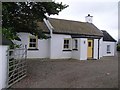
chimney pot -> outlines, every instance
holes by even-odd
[[[90,14],[87,15],[90,16]]]
[[[92,17],[94,16],[90,16],[90,14],[88,14],[88,16],[85,17],[86,22],[91,23],[92,23]]]

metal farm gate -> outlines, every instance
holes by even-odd
[[[8,55],[7,53],[8,57],[8,73],[7,84],[7,88],[8,88],[14,84],[19,81],[27,75],[26,62],[27,53],[27,49],[25,48],[20,48],[18,49],[9,49],[8,51]]]

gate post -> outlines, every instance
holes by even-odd
[[[0,90],[3,88],[6,88],[7,86],[7,75],[8,77],[7,73],[8,74],[7,64],[8,66],[7,62],[8,64],[7,59],[7,51],[9,47],[10,46],[4,45],[0,45],[0,54],[1,52],[0,57]]]

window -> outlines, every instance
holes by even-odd
[[[75,49],[79,48],[78,47],[78,42],[79,41],[75,40]]]
[[[29,39],[29,48],[32,49],[37,49],[37,37],[34,36],[30,36]]]
[[[110,45],[107,45],[107,53],[111,53],[110,50]]]
[[[64,50],[70,50],[70,39],[64,39],[64,47],[63,45]]]
[[[88,47],[91,47],[91,42],[88,42]]]
[[[78,40],[74,39],[73,40],[73,50],[77,50],[78,48]]]

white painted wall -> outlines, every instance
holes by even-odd
[[[71,58],[72,54],[72,52],[70,51],[63,51],[64,39],[65,38],[71,38],[71,36],[69,35],[65,35],[53,34],[51,39],[51,43],[50,48],[51,46],[50,51],[50,59],[56,59],[67,58]]]
[[[114,56],[115,55],[116,47],[116,42],[109,42],[103,41],[103,45],[102,50],[103,56]],[[110,49],[111,53],[107,53],[107,45],[110,45]]]
[[[3,45],[5,46],[0,45],[0,54],[1,52],[0,57],[0,90],[3,88],[6,88],[7,84],[7,77],[8,73],[7,66],[8,65],[7,62],[7,54],[8,46]]]
[[[44,40],[40,40],[39,38],[38,43],[38,50],[28,50],[27,54],[27,58],[49,58],[49,45],[48,40],[42,39]]]
[[[80,38],[80,60],[87,60],[87,49],[88,43],[87,42],[87,38]],[[84,44],[84,42],[85,42],[85,43]]]
[[[99,41],[99,60],[102,56],[103,58],[103,46],[104,48],[103,43],[103,39],[102,37]]]
[[[50,46],[49,39],[41,39],[43,40],[39,39],[38,40],[38,50],[27,50],[27,59],[28,58],[49,58],[49,52],[50,54],[49,50],[49,46],[50,48],[49,44]],[[18,33],[19,36],[21,40],[21,42],[23,45],[27,45],[27,49],[29,48],[29,35],[33,36],[31,34],[27,33]],[[18,42],[17,41],[17,43],[18,43]],[[19,42],[19,44],[20,44],[20,43]]]
[[[93,55],[94,53],[93,57],[94,59],[98,59],[98,39],[94,39],[94,48],[93,51],[94,49],[93,53],[94,51]]]
[[[78,40],[78,51],[63,51],[63,46],[65,37],[66,38],[70,38],[72,39],[70,35],[64,35],[56,34],[52,34],[52,38],[45,40],[46,39],[42,40],[44,39],[40,40],[39,38],[38,43],[38,49],[40,50],[28,50],[27,54],[27,58],[44,58],[57,59],[68,58],[72,58],[82,60],[87,60],[87,38],[77,38]],[[115,43],[113,42],[103,42],[103,38],[101,38],[99,42],[100,42],[99,53],[99,57],[102,57],[103,55],[106,56],[113,56],[115,52]],[[18,34],[22,41],[21,41],[23,45],[27,45],[28,46],[29,37],[29,33],[20,33]],[[94,39],[94,59],[98,59],[98,39]],[[106,51],[107,47],[106,49],[107,44],[110,44],[112,48],[111,50],[111,54],[107,54]],[[72,47],[71,48],[72,50]]]
[[[73,38],[77,40],[78,40],[78,50],[77,51],[75,50],[72,51],[72,57],[73,59],[77,59],[80,60],[80,38]],[[74,42],[72,42],[73,47],[74,46]]]
[[[53,33],[52,38],[46,40],[44,39],[45,40],[41,39],[43,40],[38,39],[38,49],[40,50],[28,50],[27,53],[27,58],[49,58],[54,59],[67,58],[71,58],[72,54],[72,52],[70,51],[61,51],[63,50],[64,38],[71,38],[71,36],[69,35],[62,35],[54,34]],[[29,35],[31,34],[27,33],[18,33],[19,36],[22,41],[21,41],[23,45],[27,45],[27,48],[30,48],[28,47],[29,39]]]

